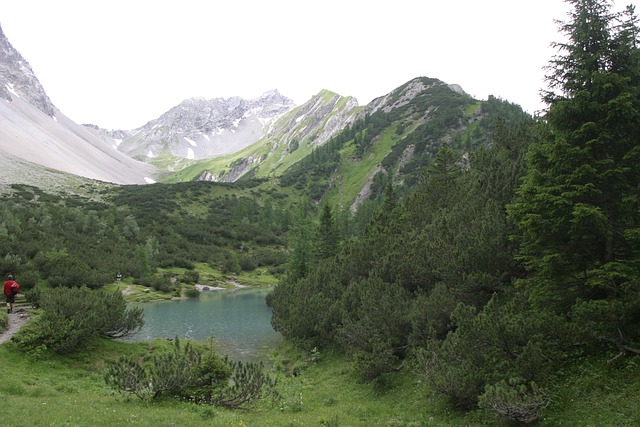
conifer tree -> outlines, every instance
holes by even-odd
[[[293,213],[292,223],[288,235],[288,246],[289,250],[288,259],[288,263],[289,279],[294,281],[307,275],[312,261],[313,250],[312,241],[311,222],[307,214],[306,205],[303,205]]]
[[[319,218],[320,222],[318,227],[315,247],[316,257],[315,261],[318,262],[318,261],[332,257],[337,253],[338,243],[338,238],[337,231],[331,208],[329,205],[325,203]]]
[[[560,27],[568,35],[567,42],[556,44],[560,52],[550,63],[548,76],[549,88],[543,96],[548,105],[542,143],[532,147],[528,160],[528,170],[516,202],[508,209],[519,228],[519,258],[529,273],[526,283],[541,306],[550,304],[559,311],[577,310],[584,315],[597,311],[603,323],[612,322],[610,330],[624,331],[624,326],[612,319],[629,319],[631,312],[637,313],[639,307],[635,307],[637,280],[640,269],[640,167],[640,63],[636,37],[638,33],[637,19],[631,6],[623,13],[612,13],[609,0],[567,0],[573,7],[569,21]]]

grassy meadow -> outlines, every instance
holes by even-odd
[[[6,409],[0,416],[0,424],[7,427],[58,426],[298,426],[510,426],[490,413],[481,410],[464,413],[449,406],[445,399],[429,390],[411,367],[385,375],[374,383],[357,382],[348,357],[331,349],[307,352],[288,344],[272,351],[270,358],[271,373],[278,378],[278,398],[262,401],[251,411],[230,410],[168,399],[146,403],[133,396],[125,396],[109,388],[103,380],[106,365],[123,354],[137,354],[169,348],[170,342],[162,340],[145,343],[127,343],[97,338],[87,348],[68,356],[60,356],[47,352],[25,354],[12,340],[0,346],[0,362],[5,368],[3,379],[0,383],[0,396]],[[547,409],[547,416],[537,425],[548,426],[635,426],[639,415],[640,367],[632,357],[608,365],[605,360],[580,360],[558,373],[555,398]],[[8,314],[0,313],[3,321]]]

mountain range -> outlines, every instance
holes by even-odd
[[[487,101],[474,100],[457,85],[450,85],[436,79],[418,77],[361,107],[355,98],[322,90],[303,105],[295,105],[293,101],[274,89],[251,101],[240,97],[208,99],[194,98],[185,100],[157,118],[134,130],[105,130],[94,124],[78,125],[53,105],[28,63],[12,46],[0,28],[0,164],[12,172],[0,178],[0,183],[54,181],[72,176],[118,184],[140,184],[197,180],[229,182],[250,178],[277,178],[284,184],[320,197],[333,195],[342,203],[357,204],[379,190],[380,185],[388,179],[409,184],[415,179],[415,169],[428,164],[429,155],[444,141],[453,141],[462,148],[486,141],[493,108],[505,103],[491,98]],[[524,114],[519,107],[510,104],[515,114]],[[313,155],[317,161],[309,163]]]
[[[124,184],[141,184],[153,182],[159,175],[157,169],[151,165],[138,161],[108,146],[85,127],[77,124],[53,105],[29,64],[10,43],[0,28],[0,163],[8,168],[12,167],[13,174],[3,174],[2,180],[9,183],[24,180],[32,181],[35,169],[59,171],[95,180]]]

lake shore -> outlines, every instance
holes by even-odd
[[[201,292],[214,291],[222,290],[226,290],[230,289],[229,287],[211,286],[198,284],[194,284],[195,288],[196,289]],[[243,285],[234,280],[228,279],[230,280],[226,280],[226,283],[232,286],[232,288],[238,289],[243,288],[247,288],[248,286],[247,285]]]

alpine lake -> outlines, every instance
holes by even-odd
[[[125,341],[149,341],[157,339],[187,339],[205,342],[213,338],[218,352],[223,355],[228,355],[230,359],[246,362],[265,361],[271,348],[277,345],[282,338],[271,326],[271,309],[267,305],[265,299],[270,289],[239,288],[228,290],[211,290],[201,292],[199,298],[194,298],[166,301],[151,302],[135,304],[144,308],[145,324],[137,333],[126,338]]]

